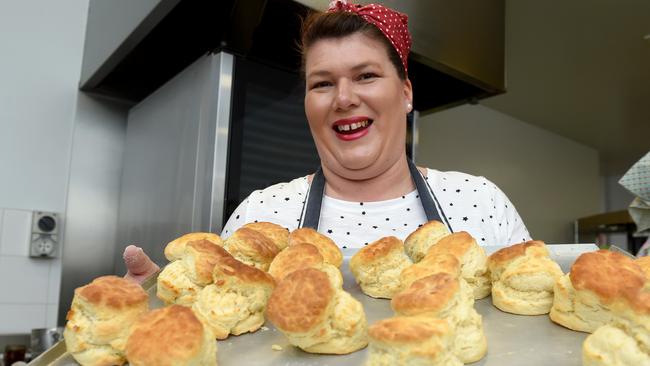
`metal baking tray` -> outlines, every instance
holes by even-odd
[[[483,359],[470,365],[493,366],[514,366],[581,365],[582,343],[588,334],[570,330],[551,322],[547,315],[531,316],[522,316],[502,312],[492,305],[491,298],[487,298],[475,302],[475,308],[483,317],[483,322],[488,344],[488,353]],[[348,355],[322,355],[310,354],[290,345],[282,334],[268,322],[255,333],[233,336],[218,342],[217,360],[219,365],[270,365],[274,366],[313,365],[362,365],[366,358],[367,348]],[[393,316],[389,300],[371,298],[362,293],[349,270],[348,265],[350,257],[354,254],[354,250],[344,250],[345,261],[342,267],[344,278],[344,288],[363,304],[369,325],[381,319]],[[548,246],[551,256],[560,266],[565,273],[569,271],[571,265],[580,254],[598,249],[594,244],[556,244]],[[29,365],[77,365],[73,358],[65,352],[65,345],[60,342]],[[162,307],[162,303],[155,296],[155,276],[142,285],[150,294],[152,308]],[[485,247],[488,255],[501,247]],[[273,344],[281,346],[282,350],[277,351],[272,349]]]

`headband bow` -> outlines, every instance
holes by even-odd
[[[369,4],[364,6],[356,4],[351,4],[344,0],[331,1],[328,12],[348,12],[355,13],[366,21],[376,26],[385,35],[399,55],[406,72],[408,71],[407,60],[411,45],[411,37],[407,27],[408,17],[407,15],[378,4]]]

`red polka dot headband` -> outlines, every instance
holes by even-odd
[[[351,4],[344,0],[331,1],[328,12],[349,12],[357,14],[366,21],[376,26],[387,38],[396,50],[403,64],[405,71],[408,71],[407,60],[410,49],[412,43],[410,34],[407,25],[408,17],[407,15],[378,4],[369,4],[364,6],[357,4]]]

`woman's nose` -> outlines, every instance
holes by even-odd
[[[337,83],[335,103],[335,108],[344,110],[348,109],[359,105],[359,99],[354,90],[354,88],[351,82],[347,80],[342,80]]]

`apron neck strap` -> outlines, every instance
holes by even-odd
[[[308,191],[299,222],[299,227],[308,227],[318,231],[322,202],[325,186],[325,177],[320,166],[314,175]],[[407,161],[411,177],[416,185],[420,200],[428,221],[435,220],[442,222],[453,232],[442,209],[435,196],[431,188],[426,181],[413,162],[409,158]]]

